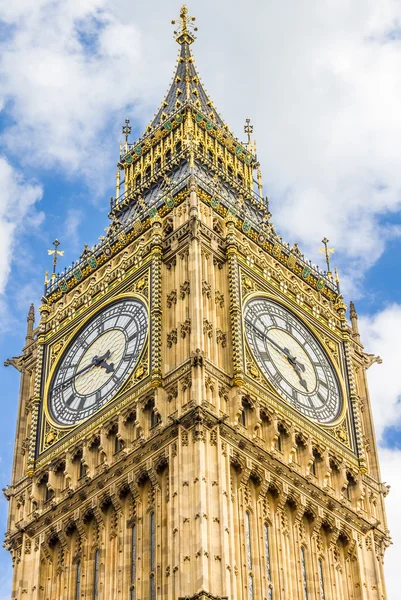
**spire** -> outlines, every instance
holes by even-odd
[[[172,23],[178,25],[177,30],[174,32],[176,40],[180,46],[178,61],[176,71],[170,88],[159,110],[148,129],[156,128],[184,105],[189,104],[193,105],[201,112],[212,120],[217,124],[223,126],[224,123],[215,108],[203,87],[194,65],[194,59],[191,52],[190,46],[196,39],[193,32],[198,30],[192,25],[196,18],[188,16],[188,11],[185,5],[181,9],[179,21],[172,21]]]
[[[355,340],[355,341],[360,342],[360,338],[358,326],[358,317],[356,312],[354,303],[351,300],[350,305],[350,315],[352,331],[352,334]]]
[[[33,330],[35,318],[34,306],[33,302],[30,306],[27,317],[27,328],[26,339],[25,344],[27,345],[31,342],[32,342],[34,338],[33,335]]]

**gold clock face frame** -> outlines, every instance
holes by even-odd
[[[320,425],[332,426],[338,424],[345,412],[345,390],[337,369],[328,356],[317,336],[310,326],[284,304],[262,293],[256,293],[247,300],[243,308],[244,335],[252,355],[262,373],[282,398],[295,409],[312,421]]]
[[[87,318],[68,343],[64,352],[57,360],[50,372],[45,389],[45,410],[47,418],[58,428],[71,428],[87,420],[110,402],[128,378],[140,359],[145,348],[149,330],[149,310],[144,300],[128,293],[112,299]]]

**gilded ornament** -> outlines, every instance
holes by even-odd
[[[139,365],[135,372],[135,379],[138,380],[142,379],[145,375],[146,373],[146,368],[144,364],[143,363]]]

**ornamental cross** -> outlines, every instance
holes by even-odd
[[[329,241],[325,236],[322,241],[323,245],[324,243],[324,248],[319,248],[319,252],[325,253],[326,262],[327,266],[327,274],[331,279],[332,277],[332,273],[330,267],[330,254],[334,253],[335,249],[333,248],[329,248],[328,245]]]
[[[126,145],[128,142],[128,138],[131,133],[132,129],[133,128],[129,125],[130,121],[131,120],[127,119],[125,120],[125,124],[126,125],[122,126],[122,134],[125,136],[126,140]]]
[[[250,145],[251,139],[251,135],[253,132],[253,125],[250,124],[250,120],[248,117],[246,120],[246,124],[244,127],[244,131],[248,136],[248,145]]]
[[[57,239],[53,242],[54,248],[54,250],[48,250],[48,255],[53,255],[53,268],[52,279],[55,279],[56,275],[56,269],[58,256],[64,256],[64,250],[60,251],[58,249],[60,243],[58,239]]]

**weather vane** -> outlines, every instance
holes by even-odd
[[[126,140],[126,146],[128,143],[128,138],[131,133],[132,129],[133,128],[129,125],[130,121],[129,119],[125,119],[125,124],[126,125],[122,126],[122,134],[125,136]]]
[[[58,256],[64,256],[64,250],[60,251],[58,249],[60,243],[58,239],[56,239],[53,243],[54,246],[54,250],[49,249],[48,251],[48,255],[53,255],[53,270],[51,279],[54,281],[56,277],[56,269]]]
[[[185,42],[189,44],[193,43],[195,39],[193,35],[189,30],[191,27],[195,33],[198,29],[193,24],[197,18],[188,16],[188,10],[185,4],[181,6],[180,17],[180,21],[178,24],[178,29],[174,33],[176,39],[178,43],[182,44]],[[172,23],[173,25],[177,24],[177,20],[173,20]]]
[[[251,141],[251,135],[253,132],[253,125],[250,124],[250,120],[248,117],[246,120],[246,124],[244,127],[244,132],[247,134],[248,138],[248,146],[250,145]]]
[[[330,267],[330,254],[334,253],[334,248],[329,248],[328,245],[329,241],[325,236],[322,241],[323,245],[324,243],[324,248],[319,248],[319,251],[323,253],[324,251],[326,260],[327,268],[327,274],[330,279],[334,278],[333,277]]]

